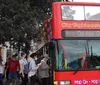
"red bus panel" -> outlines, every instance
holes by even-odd
[[[92,70],[90,71],[80,71],[76,72],[76,73],[75,75],[74,71],[64,72],[55,72],[55,80],[59,82],[69,80],[71,84],[72,85],[100,85],[100,78],[99,74],[100,76],[100,71],[98,70]]]
[[[54,40],[55,39],[62,38],[62,33],[61,35],[62,30],[63,30],[67,29],[65,30],[70,29],[92,29],[90,30],[94,29],[98,29],[99,31],[100,27],[100,21],[95,21],[97,20],[93,21],[95,20],[62,20],[61,15],[62,17],[61,6],[62,5],[76,5],[74,6],[78,5],[81,6],[81,5],[85,6],[83,5],[90,6],[95,6],[93,7],[98,6],[99,8],[100,4],[100,3],[91,3],[77,2],[55,2],[54,4],[53,2],[52,9],[52,18],[53,26],[52,24],[53,29],[52,30]],[[79,15],[80,17],[80,14]]]

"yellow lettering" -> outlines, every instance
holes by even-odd
[[[98,23],[93,23],[95,24],[90,23],[86,23],[82,22],[78,23],[80,22],[77,23],[77,22],[70,23],[66,22],[62,22],[61,25],[63,27],[64,27],[68,28],[66,27],[71,28],[100,28],[100,24]]]

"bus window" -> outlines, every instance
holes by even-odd
[[[61,17],[62,15],[62,20],[100,20],[100,10],[99,12],[100,7],[98,6],[87,6],[73,5],[61,5],[61,10],[62,14]],[[93,10],[94,10],[94,11],[93,12]]]
[[[56,65],[57,63],[56,68],[58,70],[74,70],[78,68],[85,70],[88,69],[86,70],[91,69],[100,69],[100,40],[57,40],[58,44],[59,42],[58,47],[59,53],[56,53]]]
[[[63,5],[61,6],[62,16],[62,20],[84,20],[84,11],[83,6],[79,6],[71,5]],[[79,17],[79,15],[80,15],[80,16]]]
[[[85,14],[86,20],[100,20],[100,9],[99,11],[100,7],[98,6],[85,6]],[[93,10],[94,10],[94,11],[93,12]]]

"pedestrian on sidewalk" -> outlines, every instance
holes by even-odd
[[[9,57],[8,56],[6,63],[5,64],[6,74],[5,72],[7,82],[9,79],[8,74],[9,76],[9,68],[7,68],[7,65],[11,58]]]
[[[37,84],[41,85],[41,83],[38,78],[36,74],[37,74],[37,71],[41,65],[41,63],[40,63],[36,65],[35,60],[36,62],[37,56],[37,54],[36,53],[32,53],[30,56],[30,60],[29,58],[30,62],[28,63],[29,71],[28,76],[30,80],[30,85],[35,85],[35,83],[39,83]]]
[[[8,85],[12,85],[12,84],[15,85],[16,85],[16,82],[18,78],[17,70],[21,67],[19,67],[19,61],[15,58],[18,56],[15,55],[14,54],[9,62],[8,61],[7,68],[9,68],[9,76],[8,74],[9,78],[9,82],[10,84]],[[14,83],[15,84],[13,84],[13,83]]]
[[[0,57],[0,85],[3,85],[3,78],[5,71],[4,73],[5,69],[4,71],[5,67],[5,63],[3,61],[1,55]]]
[[[21,59],[19,60],[20,66],[20,73],[21,79],[22,81],[20,85],[27,85],[28,79],[28,62],[25,57],[26,57],[26,54],[25,53],[21,53]]]
[[[50,81],[49,70],[50,69],[48,63],[47,65],[47,61],[49,58],[47,54],[46,54],[42,56],[42,60],[41,61],[42,65],[41,66],[38,70],[38,75],[39,77],[42,81],[42,85],[49,85],[50,84],[49,79]]]

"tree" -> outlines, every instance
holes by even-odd
[[[43,17],[44,19],[41,20],[43,20],[46,18],[44,17],[48,18],[49,16],[49,19],[51,15],[50,15],[52,3],[53,3],[53,0],[30,0],[30,5],[33,10],[35,6],[36,7],[41,10],[40,14],[42,11]],[[48,9],[49,9],[49,10],[48,11]]]
[[[34,39],[37,35],[39,30],[38,26],[40,22],[41,23],[43,19],[43,17],[41,17],[44,14],[43,11],[38,8],[39,7],[34,6],[33,9],[30,7],[30,2],[27,0],[2,0],[0,4],[0,43],[4,44],[5,41],[10,41],[12,45],[19,48],[20,50],[20,46],[24,43],[27,43],[31,41],[31,39]],[[17,46],[13,45],[16,43],[14,42],[18,43],[15,45],[19,45]],[[25,45],[28,46],[30,45]],[[41,13],[41,16],[40,15]]]
[[[51,16],[51,6],[54,1],[55,0],[0,0],[0,43],[4,44],[6,40],[7,41],[10,41],[12,46],[14,47],[18,47],[19,50],[21,45],[22,47],[24,43],[25,44],[27,45],[25,45],[29,50],[30,46],[29,45],[31,40],[36,38],[39,32],[39,26],[46,18],[50,18]]]

